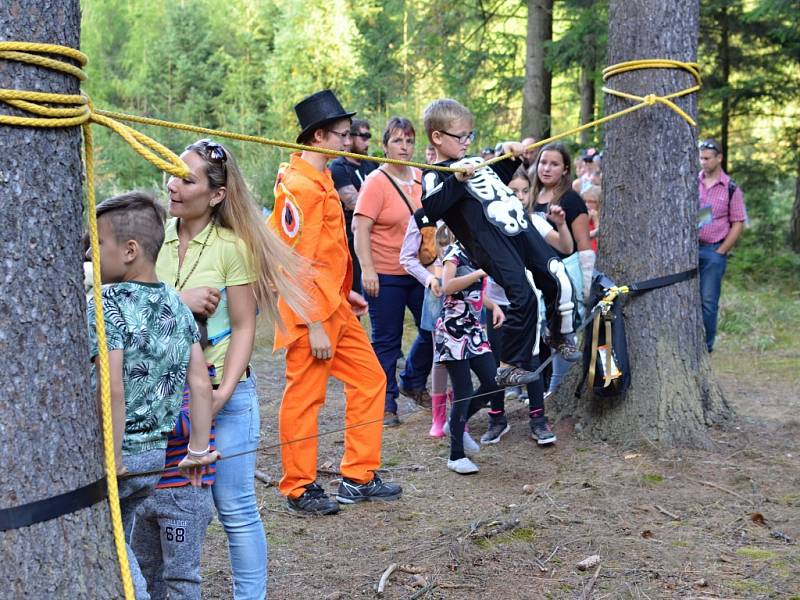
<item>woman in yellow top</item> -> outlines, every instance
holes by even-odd
[[[285,273],[297,273],[302,265],[297,257],[266,228],[233,157],[220,143],[201,139],[187,148],[181,156],[191,172],[185,179],[171,178],[168,182],[170,219],[167,223],[165,241],[157,262],[158,277],[180,292],[183,300],[198,318],[206,318],[210,346],[204,351],[214,389],[214,411],[216,415],[216,446],[223,457],[241,453],[246,454],[217,463],[213,495],[219,518],[227,534],[236,600],[265,598],[267,585],[267,550],[264,530],[257,507],[254,485],[255,453],[260,435],[258,398],[249,364],[255,339],[257,309],[276,320],[278,294],[303,315],[303,297]]]

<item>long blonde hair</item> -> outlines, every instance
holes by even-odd
[[[236,162],[229,150],[220,144],[204,139],[187,146],[185,150],[197,153],[204,161],[210,189],[226,188],[225,199],[212,209],[212,219],[218,226],[229,230],[244,243],[247,253],[248,267],[257,277],[252,285],[259,309],[276,323],[282,325],[277,305],[279,295],[303,319],[308,309],[308,301],[299,283],[289,274],[308,273],[308,262],[283,243],[263,222],[261,212],[255,202]]]

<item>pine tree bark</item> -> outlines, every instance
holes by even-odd
[[[6,376],[0,392],[0,508],[10,508],[65,493],[94,482],[104,475],[96,408],[90,390],[86,314],[82,280],[82,195],[79,128],[35,129],[0,125],[0,256],[3,266],[3,292],[0,296],[0,355]],[[3,598],[118,598],[122,595],[107,502],[53,520],[0,533],[0,579]],[[80,28],[79,0],[6,0],[0,4],[0,40],[37,41],[78,47]],[[79,84],[74,78],[22,63],[0,61],[0,88],[78,94]]]
[[[797,174],[795,182],[795,198],[791,215],[790,234],[789,244],[793,251],[800,254],[800,160],[798,160],[797,170]]]
[[[708,446],[708,426],[732,416],[732,412],[713,377],[704,338],[697,278],[623,301],[633,384],[625,395],[608,401],[585,394],[579,400],[573,397],[577,373],[555,394],[556,414],[576,419],[576,429],[592,437],[627,444],[651,442],[666,446]],[[687,270],[697,265],[698,247],[695,223],[697,208],[697,156],[695,131],[675,113],[657,104],[608,123],[605,131],[603,233],[597,267],[620,285]],[[610,0],[608,65],[635,59],[660,57],[691,61],[696,58],[699,9],[698,0],[676,0],[667,4],[657,0]],[[607,82],[616,89],[640,95],[651,93],[664,95],[693,85],[692,76],[680,70],[654,69],[624,73]],[[606,96],[607,115],[630,105],[628,101]],[[692,116],[697,113],[696,96],[681,98],[677,103]]]
[[[522,136],[540,140],[550,135],[551,89],[552,74],[545,65],[545,42],[552,40],[552,22],[553,0],[528,0],[527,41],[525,80],[523,92]]]

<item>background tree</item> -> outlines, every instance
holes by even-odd
[[[546,63],[546,44],[552,39],[553,19],[553,0],[528,0],[528,6],[525,81],[523,93],[522,135],[539,140],[549,136],[551,128],[551,87],[552,75]]]
[[[0,254],[4,268],[4,283],[0,306],[3,321],[0,336],[0,350],[6,377],[0,393],[0,464],[0,507],[8,508],[68,492],[96,481],[104,474],[96,407],[89,385],[86,303],[83,295],[81,200],[80,128],[35,129],[0,125],[0,148],[3,158],[0,179],[2,247]],[[122,594],[107,502],[100,502],[86,509],[50,521],[0,533],[0,578],[5,598],[119,598]],[[23,0],[0,3],[0,40],[38,41],[78,48],[80,23],[78,0]],[[78,80],[25,64],[0,61],[0,88],[30,90],[78,94]]]
[[[609,401],[586,396],[572,400],[570,385],[561,386],[558,397],[562,414],[572,414],[589,435],[624,443],[639,443],[644,440],[671,446],[708,444],[707,426],[732,414],[712,376],[707,354],[703,347],[702,323],[697,279],[629,299],[624,308],[633,380],[628,393]],[[697,208],[697,171],[695,131],[675,113],[657,105],[606,124],[604,172],[605,206],[603,247],[597,267],[621,285],[689,269],[697,264],[696,212]],[[609,64],[643,58],[661,57],[689,61],[697,59],[698,0],[678,0],[668,5],[657,0],[611,0],[609,7]],[[664,95],[693,85],[691,75],[680,70],[654,69],[622,73],[608,82],[615,89],[641,95],[648,93]],[[607,114],[629,106],[629,101],[607,96]],[[696,114],[697,104],[694,95],[680,99],[679,104],[690,114]],[[646,169],[629,170],[631,164],[649,165]]]

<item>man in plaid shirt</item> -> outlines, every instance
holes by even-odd
[[[742,191],[721,168],[723,156],[720,145],[713,139],[707,139],[699,144],[699,157],[701,168],[699,176],[699,208],[710,207],[712,220],[699,230],[699,265],[700,287],[707,348],[712,353],[716,333],[718,308],[722,279],[726,269],[728,254],[742,232],[747,217]]]

